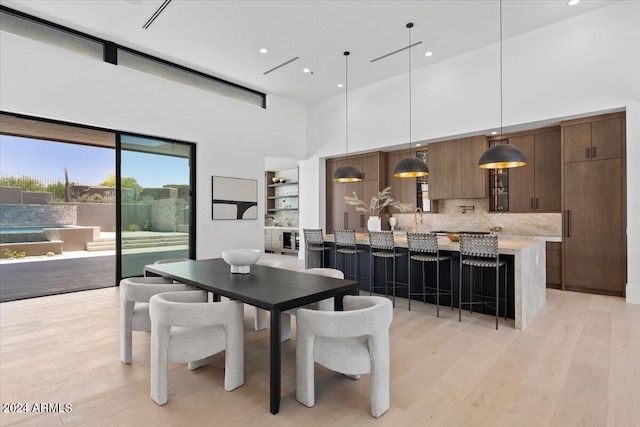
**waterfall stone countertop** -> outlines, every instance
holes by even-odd
[[[515,329],[524,330],[546,303],[546,277],[545,240],[511,240],[499,235],[498,242],[499,254],[513,256],[514,270]],[[459,252],[459,243],[450,241],[447,237],[438,237],[439,249],[446,251]],[[394,233],[394,240],[397,247],[406,248],[407,242],[406,233]],[[356,240],[359,245],[369,245],[368,233],[356,233]],[[325,242],[334,242],[334,234],[325,234]]]
[[[562,242],[562,236],[540,236],[518,235],[511,235],[498,233],[499,239],[514,240],[533,240],[537,241],[556,242]]]
[[[299,229],[299,227],[293,227],[275,226],[265,226],[265,229],[273,229],[283,231],[298,231]]]

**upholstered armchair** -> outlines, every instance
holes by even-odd
[[[298,310],[302,308],[313,310],[330,311],[334,311],[334,298],[329,298],[300,307],[289,310],[282,313],[281,324],[281,339],[284,341],[291,339],[291,316],[295,316]],[[312,268],[304,270],[305,273],[340,279],[344,279],[344,273],[340,270],[329,268]]]
[[[132,360],[132,331],[151,331],[151,321],[149,315],[149,301],[152,296],[160,293],[190,290],[196,289],[194,287],[179,283],[175,283],[173,280],[159,277],[134,277],[120,280],[120,356],[123,363],[129,364]]]
[[[393,315],[391,302],[384,297],[361,296],[345,296],[343,304],[345,311],[330,312],[301,309],[297,312],[297,329],[296,350],[297,382],[296,399],[310,408],[315,405],[314,374],[314,361],[332,370],[356,379],[362,374],[371,373],[371,415],[377,418],[386,412],[390,406],[389,385],[390,353],[389,348],[389,329]]]
[[[207,357],[225,350],[225,373],[224,388],[229,392],[244,384],[243,304],[239,301],[207,302],[207,291],[194,291],[165,293],[156,295],[151,298],[149,308],[152,326],[151,339],[151,398],[159,405],[165,405],[168,399],[167,380],[169,362],[188,362],[189,369],[193,370],[205,365]]]
[[[291,316],[296,314],[297,308],[282,313],[281,326],[281,339],[284,341],[291,339]],[[312,268],[303,271],[306,273],[341,279],[344,279],[344,274],[342,271],[330,268]],[[261,330],[266,328],[268,323],[267,311],[255,307],[255,317],[254,324],[255,330]],[[303,308],[327,311],[333,311],[334,307],[334,298],[329,298],[324,300],[304,306]],[[278,267],[282,264],[278,262],[263,262],[259,261],[258,264],[274,267]]]

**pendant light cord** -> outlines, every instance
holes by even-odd
[[[346,143],[345,160],[348,164],[348,138],[349,140],[348,133],[348,55],[351,54],[347,51],[348,52],[344,52],[345,58],[345,129]]]
[[[502,0],[500,0],[499,5],[500,42],[499,49],[500,47],[500,139],[502,142],[503,136],[503,39],[502,16]]]
[[[408,58],[409,68],[409,154],[411,157],[412,129],[412,90],[411,67],[411,28],[413,27],[413,23],[409,23],[407,26],[409,30]]]

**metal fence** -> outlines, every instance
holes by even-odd
[[[0,173],[0,187],[15,187],[19,188],[24,192],[47,192],[52,194],[53,201],[60,202],[65,200],[66,187],[64,181],[64,176],[60,178],[55,178],[29,175],[17,174]],[[114,191],[87,180],[81,181],[73,180],[69,182],[69,195],[70,201],[89,202],[115,202]]]

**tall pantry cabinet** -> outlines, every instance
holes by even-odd
[[[562,123],[563,169],[563,260],[564,288],[570,290],[581,290],[612,295],[623,296],[626,281],[626,204],[625,135],[625,113],[617,113],[566,122]]]

